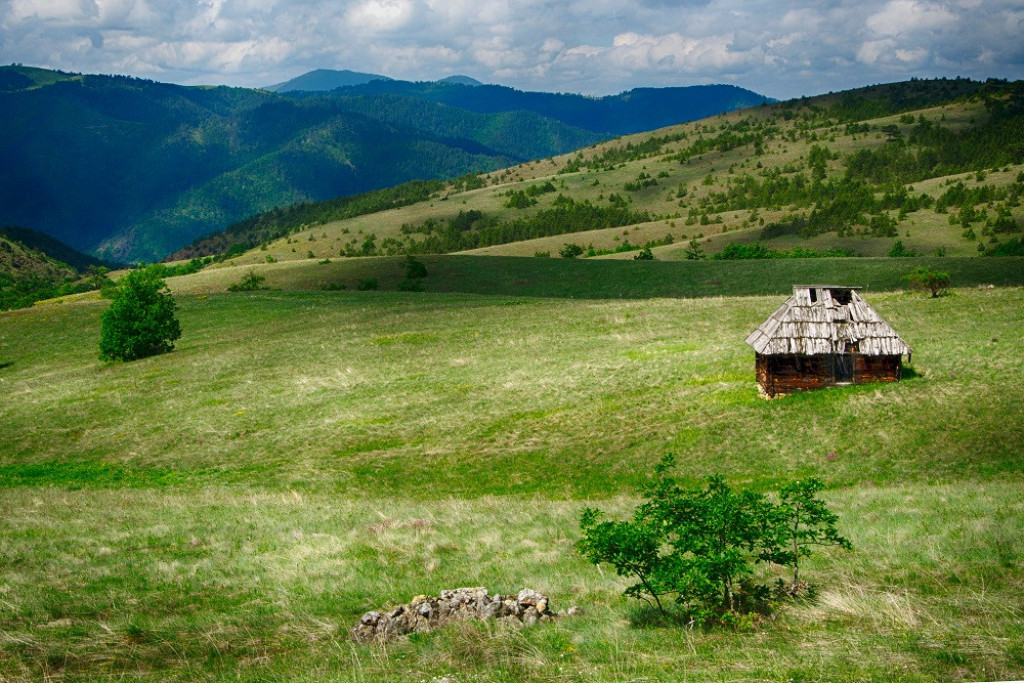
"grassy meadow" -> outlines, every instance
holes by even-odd
[[[469,257],[428,257],[427,292],[354,291],[350,269],[371,261],[266,265],[268,291],[224,294],[250,267],[213,269],[172,281],[184,333],[173,353],[128,364],[101,364],[97,359],[102,301],[71,302],[0,314],[0,680],[437,680],[448,675],[459,681],[990,680],[1024,678],[1024,556],[1021,445],[1024,441],[1024,297],[1018,260],[974,260],[1005,272],[1015,287],[962,287],[939,299],[873,287],[865,296],[914,348],[911,377],[898,384],[834,389],[768,401],[758,397],[746,335],[785,299],[779,292],[739,297],[709,287],[696,299],[634,284],[639,264],[522,259],[518,263],[603,268],[608,290],[590,297],[554,297],[541,271],[495,277],[506,284],[488,296],[440,285],[488,272]],[[580,509],[588,505],[628,515],[655,462],[666,452],[676,453],[680,473],[692,482],[718,471],[735,484],[769,492],[794,477],[817,475],[854,551],[816,553],[806,571],[818,592],[754,631],[692,630],[654,625],[621,591],[628,582],[574,554]],[[582,615],[530,628],[466,623],[381,646],[351,644],[346,634],[363,612],[469,584],[508,594],[527,586],[550,594],[554,608],[582,607]],[[774,273],[719,273],[740,290]],[[319,270],[334,272],[347,291],[322,291]],[[659,275],[666,284],[688,272],[699,283],[713,275],[678,269]],[[563,272],[562,289],[570,293],[585,270]],[[798,274],[832,280],[807,265]]]

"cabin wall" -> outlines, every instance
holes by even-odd
[[[833,384],[831,356],[822,355],[812,356],[788,355],[771,356],[758,354],[755,364],[758,382],[766,394],[770,396],[783,393],[823,388]]]
[[[881,356],[870,356],[856,355],[855,360],[855,383],[893,382],[901,380],[901,356],[897,355]]]
[[[833,356],[829,355],[804,356],[792,354],[774,356],[757,354],[755,361],[755,374],[758,383],[766,394],[770,396],[792,392],[824,388],[835,384]],[[857,384],[899,381],[901,374],[901,355],[881,356],[870,356],[855,354],[853,358],[854,364],[853,383]]]

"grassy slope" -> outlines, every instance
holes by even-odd
[[[781,259],[748,261],[646,261],[594,259],[527,258],[473,255],[434,255],[417,257],[427,268],[429,276],[420,283],[431,292],[583,298],[631,298],[727,296],[790,293],[793,284],[834,283],[885,291],[906,287],[905,275],[922,266],[948,271],[955,286],[987,285],[1024,286],[1024,259],[1017,257],[991,258],[936,258]],[[372,257],[321,261],[284,261],[272,264],[210,268],[193,275],[171,279],[168,284],[175,293],[192,294],[222,292],[252,273],[265,278],[264,285],[285,291],[315,291],[330,288],[357,290],[361,281],[374,279],[382,290],[397,290],[405,278],[404,257]]]
[[[916,377],[895,385],[845,388],[768,401],[757,398],[745,335],[782,301],[781,296],[613,301],[369,292],[180,295],[183,337],[172,355],[107,367],[95,361],[101,303],[54,306],[0,315],[0,422],[0,548],[0,677],[30,680],[48,675],[180,678],[403,680],[456,673],[460,680],[787,679],[904,680],[1021,678],[1024,668],[1020,522],[1024,514],[1019,446],[1024,440],[1021,387],[1023,290],[962,289],[939,300],[897,293],[868,296],[914,347]],[[822,554],[809,573],[823,588],[817,601],[793,607],[755,634],[629,627],[630,606],[619,594],[624,583],[581,562],[570,550],[583,502],[626,511],[634,488],[664,451],[676,452],[687,477],[721,470],[733,481],[769,490],[792,475],[820,475],[857,551],[845,558]],[[383,648],[346,645],[344,632],[364,610],[467,583],[509,592],[527,585],[551,592],[557,607],[581,604],[585,616],[523,631],[469,624]]]
[[[633,209],[646,209],[656,220],[639,225],[543,238],[474,250],[479,254],[525,256],[547,251],[554,256],[567,241],[600,249],[613,249],[627,240],[635,246],[671,235],[676,244],[655,248],[658,259],[683,259],[687,241],[697,238],[707,255],[715,253],[733,241],[758,241],[762,225],[781,220],[795,210],[791,206],[765,207],[754,213],[747,210],[711,214],[711,225],[687,224],[688,212],[710,193],[726,191],[730,178],[747,174],[758,178],[763,170],[778,168],[790,177],[798,171],[808,175],[807,158],[812,145],[824,146],[841,157],[828,163],[829,177],[841,177],[845,170],[843,157],[862,149],[877,149],[888,144],[880,128],[894,123],[907,132],[914,126],[901,121],[902,114],[867,120],[871,132],[851,132],[828,118],[814,115],[810,106],[826,107],[838,101],[839,96],[825,96],[807,101],[754,108],[647,133],[628,136],[553,159],[538,160],[487,175],[488,188],[449,194],[404,208],[308,228],[234,260],[240,264],[262,263],[269,257],[279,260],[338,258],[346,246],[359,247],[367,235],[374,234],[378,245],[387,237],[400,238],[402,224],[419,225],[429,218],[448,219],[460,211],[477,210],[511,220],[546,208],[558,193],[542,195],[537,206],[527,209],[505,208],[506,192],[551,180],[562,195],[602,205],[613,192],[631,198]],[[979,242],[962,236],[963,227],[949,224],[949,215],[922,208],[900,220],[898,236],[907,248],[932,256],[942,250],[949,256],[976,256]],[[744,121],[758,122],[772,118],[781,132],[764,145],[764,155],[755,157],[751,143],[725,152],[711,151],[682,163],[670,157],[703,136],[711,137]],[[862,235],[839,237],[833,231],[807,240],[791,234],[764,241],[773,248],[790,249],[798,245],[820,250],[839,247],[870,256],[886,256],[896,238]],[[591,159],[629,144],[639,145],[653,136],[669,136],[685,132],[687,139],[668,143],[652,155],[574,173],[561,173],[574,158]],[[988,119],[981,102],[956,102],[913,111],[912,118],[922,117],[950,130],[965,129]],[[963,180],[969,188],[980,184],[1004,187],[1013,183],[1024,165],[1012,165],[990,171],[981,179],[969,173],[931,179],[915,184],[911,193],[939,197],[950,183]],[[623,189],[643,173],[653,177],[658,185],[634,192]],[[1019,223],[1024,220],[1019,205],[1012,210]],[[865,94],[881,97],[885,87]],[[684,199],[676,197],[680,187],[688,191]],[[631,258],[633,254],[620,254],[609,258]],[[979,235],[983,222],[974,226]],[[920,88],[941,86],[925,83]],[[979,236],[986,247],[992,243]]]

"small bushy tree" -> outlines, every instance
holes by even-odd
[[[936,298],[945,293],[951,285],[951,280],[948,272],[936,271],[927,267],[920,267],[908,274],[905,278],[913,290],[930,291],[932,298]]]
[[[686,615],[696,622],[705,622],[765,607],[771,594],[770,588],[751,579],[756,562],[769,562],[794,567],[794,582],[799,581],[799,559],[810,554],[812,545],[851,546],[836,530],[837,517],[815,495],[823,486],[815,479],[794,482],[782,488],[777,505],[759,492],[732,489],[720,475],[706,477],[704,486],[686,487],[670,473],[675,461],[667,455],[655,469],[655,482],[643,493],[646,501],[636,508],[631,521],[606,520],[598,509],[585,509],[581,517],[582,538],[577,542],[577,550],[593,564],[610,563],[620,576],[634,576],[638,582],[628,587],[624,594],[651,602],[664,613],[664,597],[672,597]]]
[[[896,240],[893,246],[888,253],[888,256],[892,258],[905,258],[918,256],[918,254],[915,250],[909,249],[903,244],[902,240]]]
[[[107,361],[130,361],[171,351],[174,347],[174,343],[181,335],[180,325],[175,316],[176,303],[170,294],[163,280],[153,268],[141,268],[130,271],[119,281],[116,295],[108,309],[102,315],[100,346],[100,359]]]
[[[704,253],[696,239],[691,239],[685,253],[686,260],[700,260],[706,257]]]
[[[252,270],[237,283],[232,284],[227,287],[228,291],[235,292],[258,291],[256,290],[267,289],[263,284],[265,277],[256,273],[255,270]]]
[[[574,243],[566,243],[563,248],[559,251],[559,255],[563,258],[576,258],[584,253],[583,247]]]

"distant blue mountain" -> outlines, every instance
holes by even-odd
[[[348,70],[337,70],[319,69],[304,74],[283,83],[262,88],[267,91],[283,93],[299,91],[315,92],[320,91],[328,91],[342,87],[355,86],[379,80],[392,80],[385,76],[356,72]]]
[[[437,82],[444,83],[471,86],[479,86],[484,84],[479,81],[465,75],[454,75],[441,79]]]

